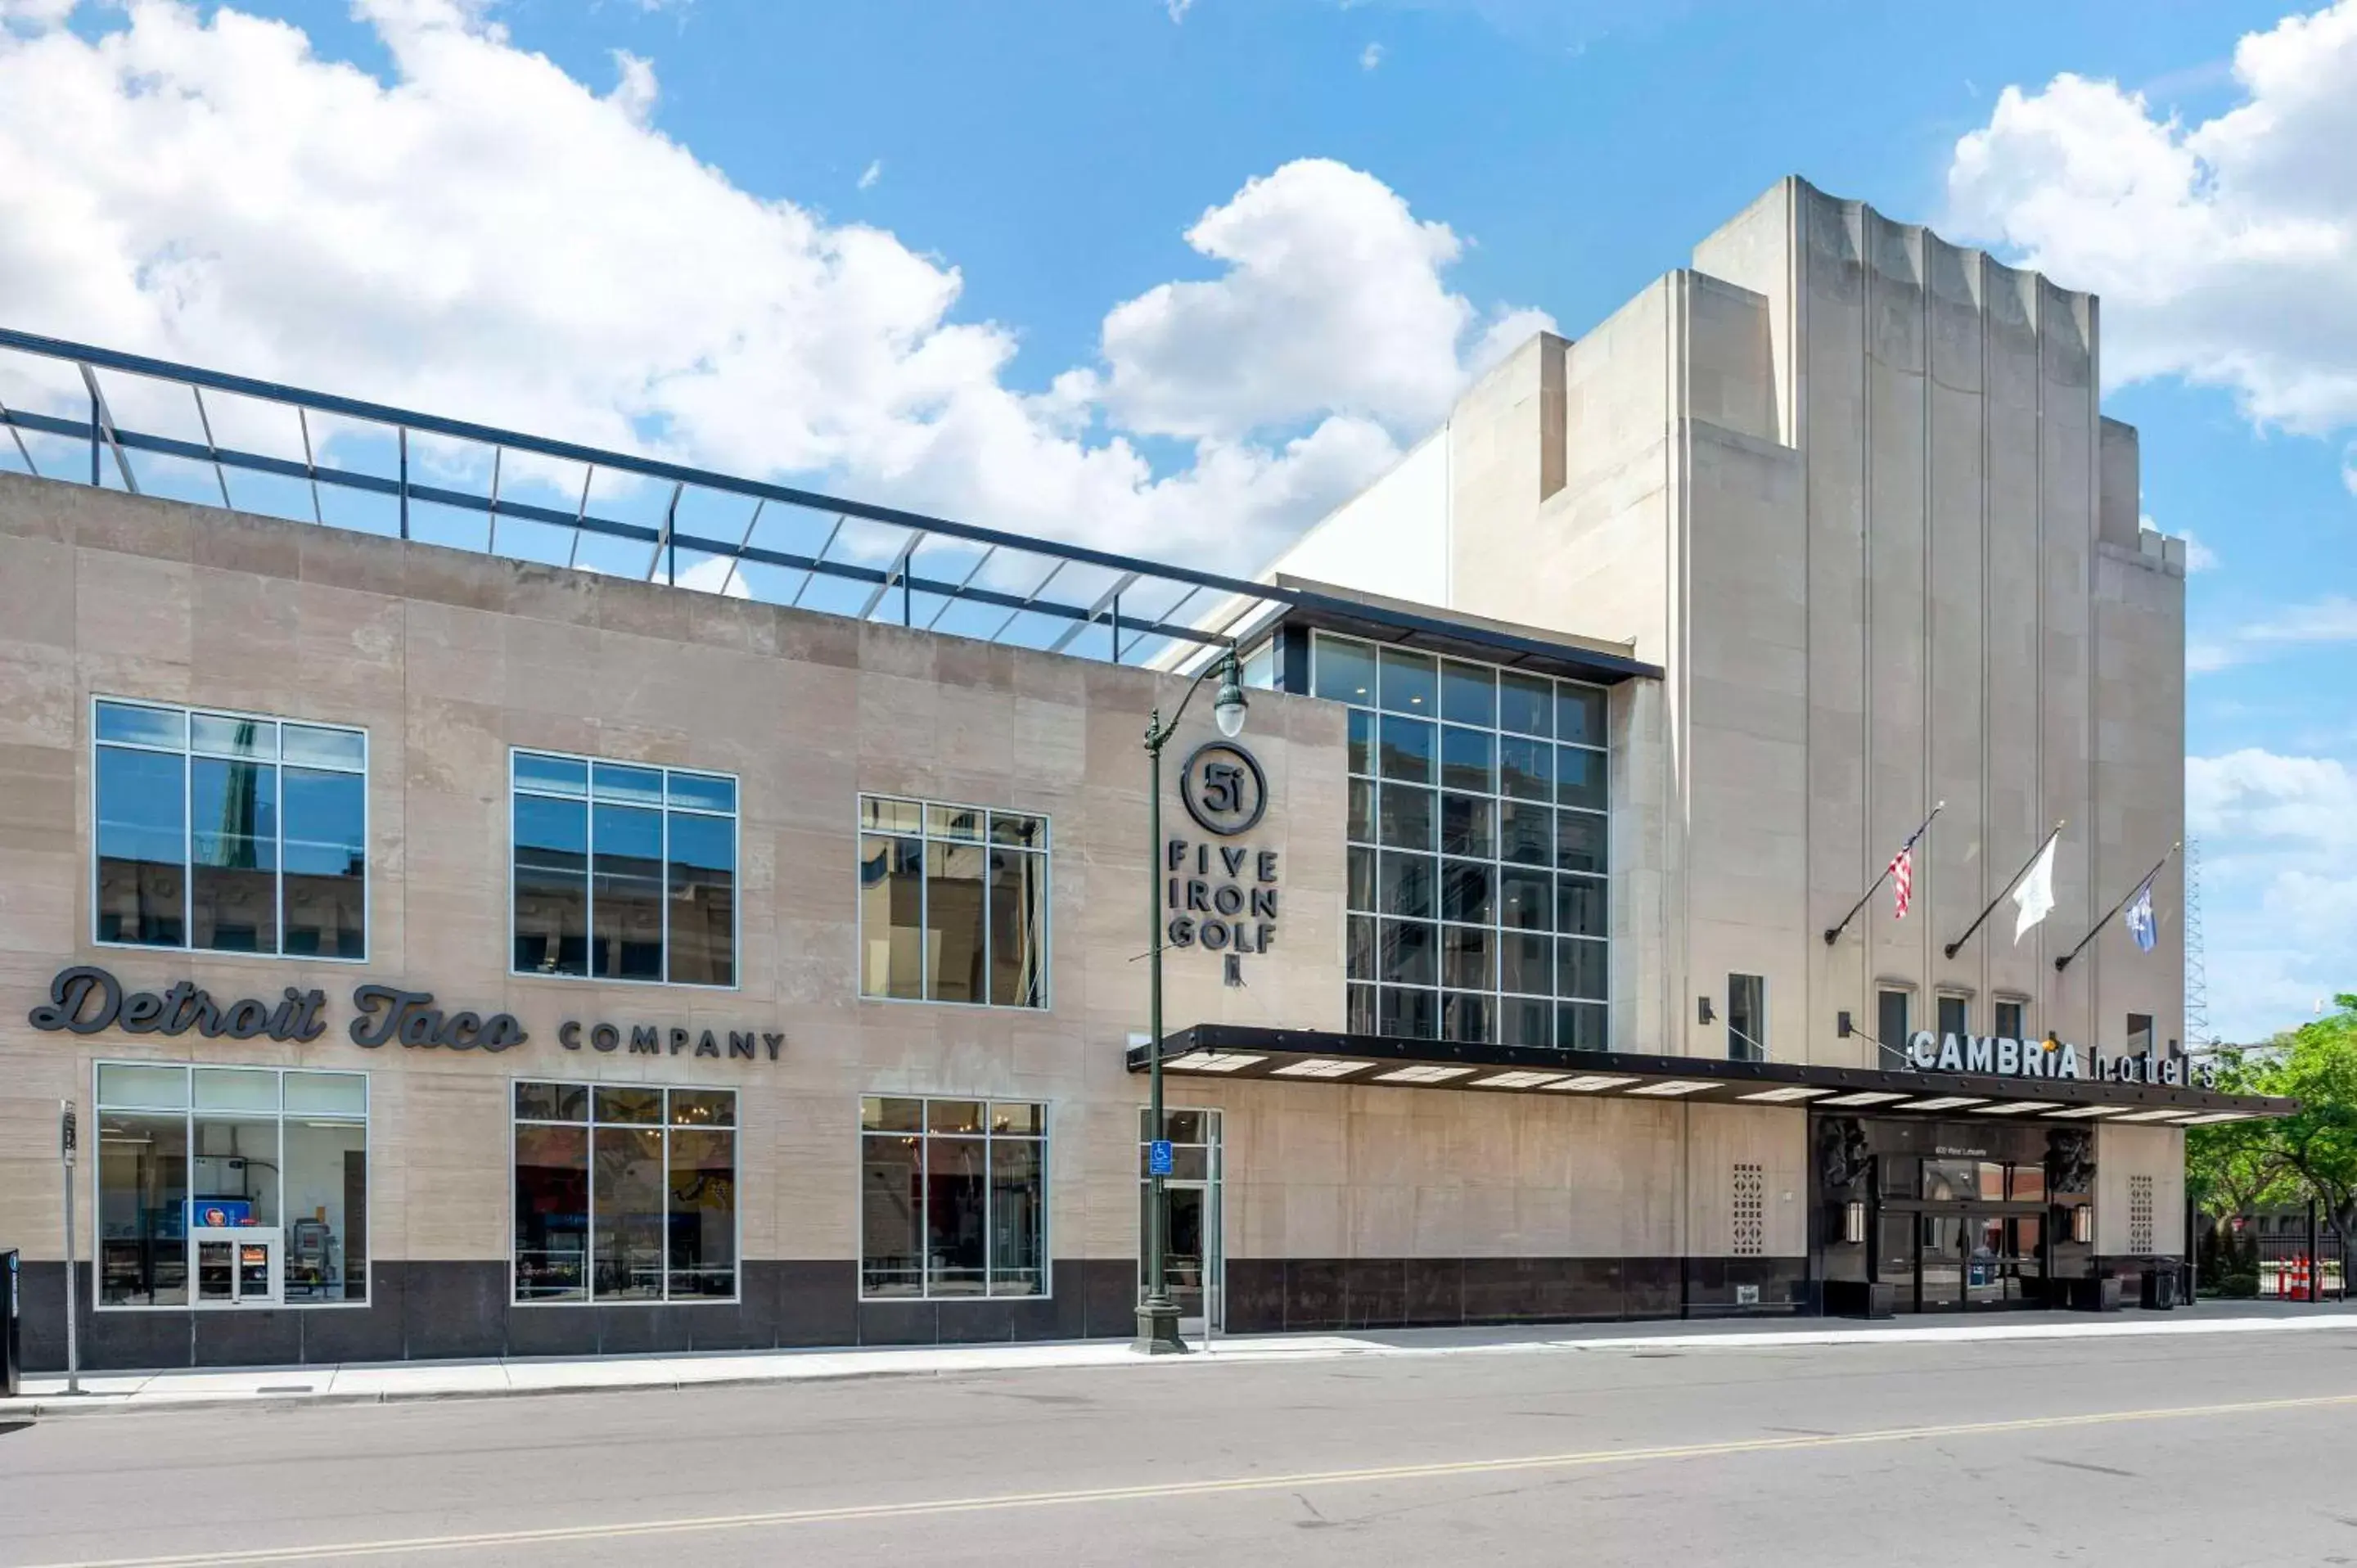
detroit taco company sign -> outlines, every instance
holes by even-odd
[[[114,1028],[124,1033],[310,1043],[328,1033],[326,993],[286,986],[276,998],[243,997],[224,1001],[184,980],[158,992],[130,991],[107,969],[81,964],[62,970],[52,980],[48,1002],[30,1010],[27,1021],[38,1030],[91,1036]],[[371,983],[354,986],[346,1033],[352,1044],[370,1050],[394,1044],[407,1047],[500,1052],[524,1045],[532,1037],[512,1013],[445,1009],[433,993]],[[567,1018],[556,1029],[559,1046],[572,1051],[619,1052],[628,1044],[628,1054],[778,1060],[784,1045],[783,1033],[688,1028]]]

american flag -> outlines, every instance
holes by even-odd
[[[1911,834],[1889,864],[1888,871],[1893,881],[1895,897],[1894,918],[1905,919],[1910,907],[1912,887],[1912,853],[1917,843],[1928,829],[1932,819],[1927,817],[1924,822]]]

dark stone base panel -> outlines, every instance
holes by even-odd
[[[1227,1266],[1227,1327],[1236,1333],[1339,1330],[1523,1323],[1801,1314],[1811,1309],[1805,1258],[1718,1259],[1549,1257],[1295,1260],[1230,1258]],[[1757,1302],[1743,1301],[1747,1287],[1757,1287]]]
[[[167,1309],[94,1312],[87,1293],[79,1301],[81,1365],[90,1372],[201,1367],[273,1366],[504,1357],[569,1357],[1129,1337],[1135,1331],[1135,1263],[1126,1259],[1057,1261],[1051,1298],[933,1302],[860,1302],[856,1264],[848,1261],[747,1261],[740,1273],[741,1299],[734,1303],[514,1305],[508,1301],[508,1265],[502,1261],[376,1262],[371,1267],[369,1305],[267,1311]],[[65,1368],[63,1263],[36,1262],[20,1266],[21,1344],[26,1372],[54,1373]]]

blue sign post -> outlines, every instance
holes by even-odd
[[[1174,1157],[1172,1143],[1165,1138],[1149,1142],[1148,1157],[1148,1176],[1169,1176],[1174,1173]]]

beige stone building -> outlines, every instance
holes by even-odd
[[[0,478],[0,1240],[22,1252],[27,1361],[61,1359],[69,1178],[85,1364],[154,1366],[1128,1335],[1138,1299],[1149,934],[1166,951],[1170,1264],[1186,1316],[1230,1331],[1711,1313],[1928,1310],[2130,1298],[2178,1275],[2183,1123],[2269,1111],[2207,1090],[2179,1041],[2183,548],[2138,528],[2136,435],[2097,410],[2097,302],[1788,180],[1584,338],[1534,338],[1467,394],[1442,428],[1252,584],[4,333],[0,388],[18,473]],[[1202,693],[1169,749],[1162,841],[1149,837],[1143,733],[1231,646],[1250,687],[1243,735],[1222,745]],[[2016,941],[2015,878],[2051,836],[2051,910]],[[1885,889],[1843,920],[1932,808],[1900,921]],[[2104,913],[2153,866],[2151,950]],[[302,410],[300,460],[239,434]],[[59,369],[90,372],[81,404],[39,393]],[[194,392],[202,438],[169,423]]]

